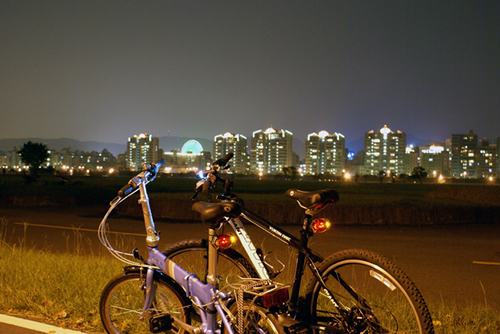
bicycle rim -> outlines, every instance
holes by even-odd
[[[155,280],[156,288],[156,295],[152,305],[142,317],[142,311],[144,306],[145,296],[145,275],[134,274],[123,274],[113,279],[105,288],[102,295],[100,305],[101,318],[104,326],[107,332],[115,334],[138,333],[151,333],[150,328],[150,321],[151,317],[158,318],[168,315],[175,317],[184,322],[189,324],[189,318],[187,309],[182,297],[177,290],[166,283],[162,281]],[[184,333],[184,331],[173,325],[171,333]]]
[[[396,266],[389,261],[372,252],[357,250],[351,250],[335,254],[324,261],[320,268],[321,274],[329,292],[324,289],[318,281],[313,285],[311,302],[310,306],[312,321],[320,325],[331,326],[328,328],[343,330],[349,333],[433,333],[432,323],[428,309],[421,295],[409,278]],[[318,334],[323,332],[317,329]]]

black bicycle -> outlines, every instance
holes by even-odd
[[[307,246],[312,234],[326,231],[331,223],[325,218],[313,219],[316,214],[326,207],[339,201],[339,194],[334,190],[303,191],[290,188],[284,195],[297,201],[298,205],[306,211],[299,237],[292,235],[275,224],[260,216],[246,207],[243,200],[231,192],[233,182],[220,177],[219,172],[228,168],[227,162],[233,157],[231,153],[212,164],[211,170],[203,171],[202,178],[197,184],[193,200],[197,201],[201,193],[207,200],[195,202],[194,209],[202,207],[206,210],[221,210],[219,203],[229,202],[236,203],[241,207],[241,215],[234,217],[224,216],[220,221],[220,235],[227,235],[223,230],[223,226],[231,226],[234,234],[230,237],[239,239],[247,256],[231,248],[218,247],[219,264],[225,266],[225,271],[245,277],[254,277],[264,279],[273,279],[284,269],[272,267],[260,250],[255,247],[245,229],[243,221],[256,225],[286,245],[298,251],[293,280],[290,285],[290,291],[283,289],[268,297],[279,303],[269,309],[285,333],[434,333],[431,317],[423,297],[411,279],[397,266],[389,260],[373,252],[359,249],[351,249],[338,252],[324,258]],[[176,263],[189,264],[207,270],[208,241],[201,239],[195,239],[172,244],[162,252]],[[209,191],[217,185],[224,187],[223,193],[213,200]],[[306,266],[313,273],[308,282],[302,282]],[[200,272],[199,277],[207,276]]]

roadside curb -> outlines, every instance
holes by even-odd
[[[0,323],[4,323],[15,326],[29,329],[34,331],[51,334],[86,334],[83,332],[73,330],[60,328],[55,326],[42,323],[17,317],[0,314]]]

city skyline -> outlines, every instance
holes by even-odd
[[[444,138],[433,140],[426,138],[417,138],[403,129],[396,129],[385,124],[379,128],[375,127],[369,130],[363,132],[360,140],[360,148],[355,150],[345,144],[345,148],[354,154],[365,149],[365,138],[366,134],[373,131],[377,132],[386,127],[393,132],[401,131],[406,135],[408,147],[425,146],[433,142],[445,142],[452,139],[452,135],[460,134],[466,134],[472,131],[478,136],[478,140],[488,140],[490,144],[496,144],[500,137],[500,130],[498,135],[490,138],[486,137],[479,133],[474,128],[460,133],[451,133]],[[100,145],[104,149],[109,150],[113,155],[124,154],[126,149],[128,138],[138,135],[145,134],[160,138],[168,138],[169,136],[158,134],[143,132],[130,134],[126,137],[124,142],[115,144],[115,143],[98,142],[87,140],[78,140],[74,138],[36,138],[30,137],[20,138],[19,140],[26,140],[41,139],[43,144],[45,140],[55,140],[59,141],[65,139],[78,141],[82,143],[89,143],[93,142]],[[173,138],[183,138],[187,140],[203,140],[207,141],[203,147],[204,151],[212,151],[212,146],[214,141],[217,137],[222,136],[226,133],[230,133],[236,135],[243,135],[250,142],[252,135],[248,136],[228,130],[219,133],[209,138],[192,137],[183,135]],[[306,138],[298,138],[291,132],[294,141],[299,141],[305,150],[307,139],[311,134],[318,134],[325,131],[331,135],[338,134],[343,136],[342,132],[334,131],[329,131],[324,129],[318,130],[307,133]],[[271,128],[281,131],[281,130],[288,131],[290,130],[276,127],[271,127],[265,128],[263,127],[250,132],[251,134],[255,132],[262,131]],[[293,146],[291,150],[302,158],[305,152],[298,151]],[[186,143],[183,141],[178,143],[176,149],[180,149]],[[0,147],[0,151],[11,151],[14,147],[6,148]],[[1,138],[0,143],[4,140],[12,140],[17,141],[17,138]],[[123,145],[123,152],[118,152],[116,148]],[[106,147],[105,144],[113,144],[113,149]],[[348,138],[345,138],[345,143],[349,142]],[[70,145],[63,147],[72,147]],[[20,145],[24,144],[19,141]],[[165,148],[160,145],[160,148]]]
[[[135,135],[128,139],[126,154],[122,154],[118,159],[105,149],[101,152],[86,152],[65,148],[60,151],[50,150],[47,165],[71,174],[75,173],[88,175],[92,172],[103,173],[113,173],[119,171],[139,170],[142,165],[157,160],[162,154],[165,161],[165,172],[170,173],[194,172],[208,167],[213,159],[234,152],[233,172],[246,174],[250,172],[258,175],[288,173],[291,167],[297,168],[301,175],[365,175],[377,176],[381,173],[394,177],[405,176],[420,168],[426,170],[441,181],[446,177],[463,178],[482,178],[492,181],[494,176],[500,173],[498,162],[500,147],[478,139],[478,135],[471,130],[466,134],[452,134],[451,139],[443,143],[432,142],[414,149],[406,146],[406,134],[398,130],[393,131],[385,125],[378,131],[370,131],[365,133],[364,151],[351,162],[347,162],[344,136],[338,133],[330,134],[326,131],[310,134],[306,142],[305,161],[299,161],[292,151],[292,134],[285,130],[278,131],[272,128],[254,132],[249,144],[246,137],[227,132],[214,138],[213,149],[215,156],[203,149],[197,141],[191,139],[184,143],[181,151],[165,151],[160,148],[159,137],[148,134]],[[4,174],[7,170],[11,173],[21,172],[23,167],[19,152],[12,150],[0,155]]]
[[[55,1],[24,2],[7,0],[0,2],[0,34],[3,40],[0,55],[0,109],[3,125],[0,138],[36,137],[41,138],[70,138],[122,144],[130,134],[148,133],[210,138],[224,128],[250,138],[252,130],[272,126],[290,130],[297,138],[304,138],[322,123],[322,130],[340,132],[346,137],[346,146],[356,151],[365,131],[375,130],[390,122],[390,127],[430,141],[441,140],[453,133],[464,133],[471,129],[487,138],[496,138],[500,119],[500,25],[498,21],[499,1],[472,2],[459,0],[431,2],[295,1],[238,2],[230,1],[205,2],[177,1],[146,2],[88,1],[61,2]]]

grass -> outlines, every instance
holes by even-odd
[[[85,242],[76,228],[74,232],[76,242],[67,244],[68,254],[55,254],[47,250],[37,250],[26,246],[25,241],[21,239],[14,243],[7,243],[6,228],[8,221],[4,218],[0,218],[0,312],[41,321],[67,328],[77,329],[88,333],[103,332],[98,309],[100,293],[109,280],[121,272],[122,264],[112,260],[110,256],[104,252],[103,248],[97,251],[90,245]],[[85,256],[81,253],[94,254]]]
[[[456,305],[445,305],[437,303],[428,303],[431,313],[436,334],[437,333],[470,334],[483,333],[492,334],[500,332],[500,314],[498,310],[493,308],[481,305],[466,305],[465,307]]]
[[[104,249],[96,249],[82,240],[72,245],[68,245],[68,252],[64,254],[54,254],[49,251],[35,250],[26,246],[21,239],[11,245],[6,242],[5,228],[8,223],[5,218],[0,218],[0,312],[29,318],[90,333],[103,333],[98,309],[100,293],[110,279],[121,272],[122,264],[110,257]],[[483,305],[452,305],[433,300],[427,300],[434,322],[436,333],[498,333],[500,329],[500,313],[497,309]],[[286,270],[276,278],[281,282],[290,282],[292,275]],[[287,256],[289,262],[285,264],[287,268],[293,267],[293,256]],[[117,242],[127,243],[131,241],[118,239]],[[85,250],[86,247],[92,247],[92,251]],[[94,255],[81,255],[90,253]],[[79,233],[76,229],[75,234]]]

